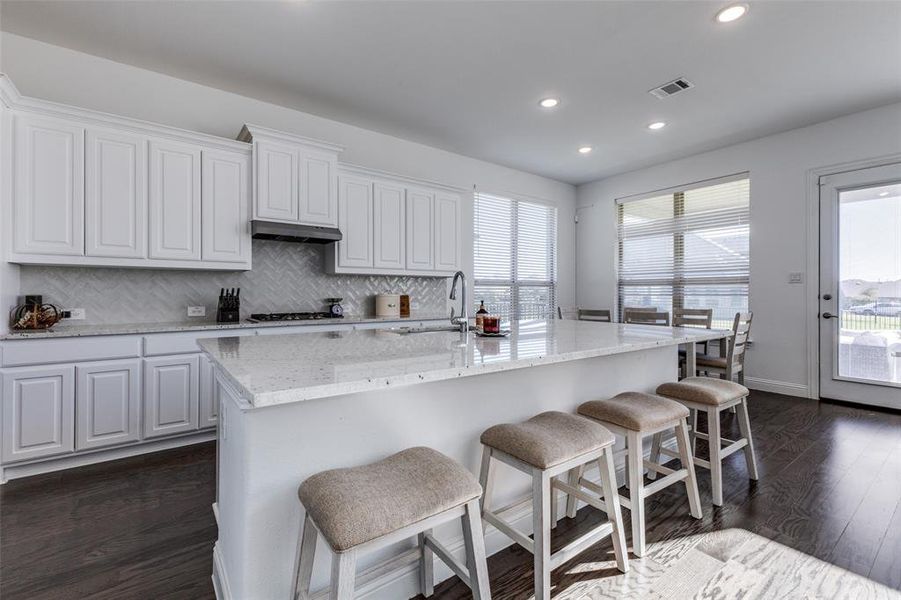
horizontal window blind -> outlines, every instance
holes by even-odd
[[[660,311],[670,312],[675,308],[710,308],[714,310],[714,326],[729,327],[736,312],[748,310],[749,271],[749,178],[735,179],[617,203],[618,219],[619,266],[618,290],[620,314],[625,307],[655,307]]]
[[[556,242],[557,222],[556,207],[477,192],[475,197],[474,226],[474,299],[476,307],[483,299],[490,313],[499,315],[504,321],[528,319],[552,319],[556,305]]]

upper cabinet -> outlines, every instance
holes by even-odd
[[[128,258],[143,258],[147,252],[146,236],[147,226],[147,141],[143,136],[110,130],[90,129],[86,132],[85,171],[85,255],[92,256]]]
[[[2,167],[13,179],[3,198],[12,211],[0,239],[11,240],[5,248],[8,261],[21,264],[235,270],[251,268],[250,197],[251,148],[249,144],[89,111],[31,100],[19,110],[7,80],[0,75],[0,91],[13,100],[9,111],[12,135],[7,164]],[[302,164],[310,174],[323,171],[316,161],[306,162],[289,157],[287,169],[298,175]],[[337,211],[318,204],[304,210],[337,218]],[[324,184],[336,196],[332,182]],[[300,214],[295,200],[293,215]],[[273,174],[280,165],[272,165]]]
[[[342,147],[335,145],[254,125],[244,125],[238,140],[253,143],[253,218],[259,220],[282,222],[328,227],[338,227],[338,185],[337,160]]]
[[[150,258],[160,259],[200,260],[201,214],[201,151],[200,147],[170,142],[152,141],[150,145],[150,185],[149,189],[150,219]]]
[[[68,121],[17,114],[14,118],[14,214],[15,228],[13,232],[14,252],[47,255],[82,256],[84,252],[84,128]]]
[[[330,273],[435,276],[446,277],[461,269],[461,231],[461,190],[350,165],[341,165],[338,181],[338,222],[343,238],[325,253],[326,271]]]

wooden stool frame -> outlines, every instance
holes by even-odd
[[[628,498],[618,494],[620,504],[630,510],[632,531],[632,541],[633,553],[639,557],[644,556],[646,547],[645,522],[645,499],[665,488],[684,480],[687,490],[691,515],[698,519],[702,518],[702,512],[689,439],[689,431],[685,418],[670,422],[658,428],[642,431],[634,431],[609,422],[591,418],[614,433],[625,438],[627,444],[625,449],[615,452],[613,457],[626,456],[627,486],[631,495]],[[675,470],[663,466],[653,459],[644,461],[643,450],[643,439],[648,436],[661,437],[662,433],[670,429],[674,430],[679,450],[675,455],[681,459],[682,468]],[[593,483],[583,479],[584,465],[570,473],[570,481],[598,491]],[[652,480],[657,472],[665,477],[646,486],[643,480],[645,468],[649,470]],[[574,517],[576,510],[576,499],[571,496],[567,500],[567,516]]]
[[[746,396],[718,405],[701,404],[672,397],[664,396],[680,403],[690,409],[692,421],[691,436],[693,454],[696,447],[696,440],[700,438],[708,441],[710,456],[709,461],[694,457],[694,464],[711,471],[712,503],[716,506],[723,506],[722,485],[722,461],[739,450],[744,450],[748,472],[751,480],[758,480],[755,450],[750,427]],[[738,440],[723,438],[721,432],[720,416],[722,412],[734,408],[736,413],[742,438]],[[675,458],[680,458],[676,453],[661,447],[661,441],[657,433],[652,444],[651,460],[659,463],[659,455],[663,454]],[[698,412],[705,412],[707,416],[708,433],[697,432]],[[710,443],[716,439],[720,443]]]
[[[483,489],[481,504],[482,518],[534,555],[535,600],[550,600],[550,574],[552,570],[608,535],[611,535],[618,569],[624,573],[629,569],[622,517],[617,494],[607,495],[613,500],[605,503],[598,497],[580,488],[558,481],[557,476],[590,462],[596,461],[600,470],[602,484],[600,494],[605,490],[616,490],[613,466],[613,447],[609,445],[583,454],[559,464],[545,469],[533,466],[500,450],[484,445],[479,479]],[[517,502],[494,511],[489,508],[491,496],[491,459],[498,460],[532,477],[533,531],[532,539],[512,527],[501,515],[517,506]],[[605,512],[609,520],[582,535],[566,546],[551,554],[551,530],[557,520],[556,502],[557,490],[561,490]]]
[[[437,555],[472,591],[474,600],[491,600],[483,533],[478,498],[359,545],[340,553],[333,552],[332,556],[329,600],[352,600],[354,596],[356,558],[359,553],[376,549],[398,542],[417,535],[420,552],[420,586],[423,596],[430,597],[434,590],[433,556]],[[302,534],[299,538],[295,563],[295,573],[292,600],[307,600],[311,598],[310,587],[319,530],[312,518],[307,514],[304,521]],[[462,520],[467,566],[461,565],[446,548],[433,537],[431,528],[458,518]]]

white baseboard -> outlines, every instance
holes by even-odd
[[[419,593],[419,552],[416,547],[373,566],[357,574],[354,597],[358,599],[375,600],[394,600],[413,597]],[[212,579],[217,600],[235,600],[229,591],[227,578],[219,544],[214,545]],[[525,497],[521,502],[504,514],[505,520],[527,535],[531,535],[532,521],[531,500]],[[514,544],[511,539],[494,527],[483,522],[486,552],[490,556]],[[457,560],[465,565],[465,547],[462,535],[453,539],[441,542]],[[436,585],[454,575],[441,560],[435,560],[434,573]],[[663,447],[676,451],[675,439],[671,433],[663,441]],[[322,589],[312,595],[312,600],[327,600],[328,590]],[[617,481],[625,481],[625,463],[616,468]],[[557,512],[564,517],[566,505],[562,495]],[[650,453],[650,444],[645,442],[646,458]],[[600,485],[599,475],[589,479]],[[580,501],[578,506],[583,507],[584,503]],[[590,478],[587,471],[585,477]]]
[[[749,376],[745,378],[745,385],[750,389],[799,397],[810,398],[808,385],[754,377]]]

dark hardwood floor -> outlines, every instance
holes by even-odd
[[[210,580],[212,543],[217,533],[210,507],[214,496],[214,445],[202,445],[10,482],[0,488],[0,596],[3,600],[82,599],[205,599],[213,596]],[[891,413],[754,392],[750,403],[752,427],[757,445],[760,482],[748,482],[741,453],[731,456],[724,474],[724,507],[712,510],[708,475],[699,471],[704,519],[690,519],[683,487],[673,485],[652,498],[647,504],[649,541],[734,528],[745,529],[897,589],[901,589],[901,415]],[[532,556],[513,546],[488,559],[493,595],[498,600],[530,597]],[[609,542],[602,542],[555,571],[554,592],[563,591],[577,581],[602,577],[608,574],[576,566],[609,559]],[[554,534],[554,543],[560,545],[601,518],[598,512],[583,508],[575,519],[563,519]],[[469,590],[454,578],[436,587],[436,599],[470,598]],[[738,435],[733,416],[724,416],[725,435]],[[699,442],[699,456],[706,450]]]

